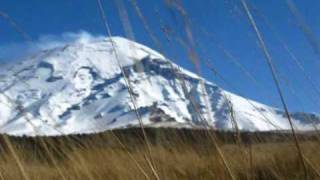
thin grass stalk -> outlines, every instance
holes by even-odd
[[[311,168],[318,178],[320,178],[320,171],[316,169],[311,161],[305,156],[304,155],[304,159],[307,165]]]
[[[319,98],[320,96],[320,91],[316,84],[317,84],[311,77],[307,72],[307,71],[302,64],[301,61],[293,52],[289,47],[287,43],[279,34],[276,29],[264,14],[258,9],[254,7],[254,11],[258,13],[257,14],[265,23],[269,28],[274,36],[280,43],[281,45],[285,50],[291,58],[292,62],[293,61],[303,74],[305,78],[310,84],[317,95]]]
[[[18,167],[21,173],[21,174],[25,180],[31,180],[25,169],[23,164],[13,146],[13,145],[7,135],[3,135],[4,141],[9,149],[9,150],[13,156],[14,159],[17,164]]]
[[[0,17],[1,17],[8,21],[9,24],[21,35],[24,40],[28,42],[32,40],[32,38],[24,31],[23,30],[9,15],[2,11],[0,11]]]
[[[230,119],[233,125],[233,126],[235,133],[236,144],[238,145],[240,151],[246,159],[247,157],[249,161],[246,164],[248,168],[246,175],[247,175],[247,179],[251,179],[250,178],[252,175],[249,174],[252,173],[251,170],[252,166],[251,168],[250,158],[251,160],[250,153],[246,149],[244,145],[241,137],[241,133],[237,122],[236,119],[234,111],[232,102],[229,99],[228,102],[230,110]],[[224,95],[226,99],[227,99],[227,95]]]
[[[218,77],[226,84],[235,91],[237,92],[236,90],[229,81],[228,82],[217,69],[213,67],[209,61],[206,61],[206,64],[208,68],[214,75]],[[258,112],[259,112],[259,114],[263,117],[263,121],[264,121],[272,126],[277,130],[282,130],[282,128],[278,126],[271,122],[271,120],[265,116],[265,114],[255,105],[247,98],[243,98]],[[241,93],[237,93],[240,95],[241,97]],[[243,95],[242,97],[244,97]]]
[[[307,24],[297,8],[292,0],[286,0],[286,2],[290,12],[293,14],[297,21],[301,29],[307,40],[313,49],[316,55],[320,56],[320,44],[315,34]]]
[[[138,162],[130,152],[125,144],[123,144],[121,140],[120,140],[118,136],[117,137],[111,129],[111,133],[113,137],[114,135],[114,137],[118,143],[119,143],[122,148],[126,149],[126,151],[128,155],[136,165],[141,172],[145,177],[146,179],[151,180],[151,179],[147,173]]]
[[[54,157],[50,151],[48,146],[44,140],[42,139],[44,138],[40,138],[41,144],[42,144],[50,159],[54,166],[57,170],[59,174],[63,180],[67,180],[67,177],[63,174],[62,170],[59,166],[57,162]]]
[[[250,170],[249,168],[250,173],[248,174],[250,174],[250,178],[248,179],[254,179],[254,175],[253,160],[253,151],[251,142],[248,143],[249,155],[249,164]]]
[[[281,37],[274,27],[264,14],[256,8],[254,8],[254,11],[257,12],[257,13],[269,28],[273,34],[283,47],[291,58],[291,59],[294,63],[300,70],[303,74],[305,78],[310,84],[312,88],[316,93],[319,98],[320,96],[320,91],[315,83],[302,64],[300,60],[293,52],[289,47],[288,45]],[[320,137],[320,132],[317,126],[314,121],[313,122],[309,116],[307,118],[312,124],[314,128],[318,135],[316,137],[320,143],[319,135]],[[313,103],[318,104],[314,102],[314,98],[310,98],[310,101],[311,99]]]
[[[278,126],[277,126],[270,121],[259,108],[258,108],[247,98],[245,98],[248,103],[256,110],[260,113],[259,114],[263,116],[264,121],[266,121],[266,122],[274,127],[278,130],[282,130],[282,128]],[[233,89],[235,89],[221,74],[210,65],[209,61],[204,62],[206,63],[206,64],[212,72],[220,78],[229,86]],[[188,46],[184,42],[184,41],[180,39],[176,39],[179,43],[180,44],[187,49]],[[238,92],[238,94],[239,94],[241,95],[242,94]]]
[[[300,161],[303,167],[304,175],[305,179],[308,179],[308,174],[306,165],[304,160],[303,155],[298,138],[294,129],[294,126],[291,118],[289,112],[288,108],[284,99],[282,91],[280,87],[280,85],[276,72],[275,68],[273,64],[271,56],[265,44],[261,34],[250,11],[247,5],[246,0],[241,0],[241,3],[245,11],[249,21],[250,21],[251,26],[255,32],[261,48],[265,56],[265,59],[268,65],[272,75],[275,84],[281,101],[291,128],[292,133],[295,143]]]
[[[171,6],[177,9],[178,11],[182,16],[184,20],[184,28],[187,35],[188,40],[191,45],[192,46],[188,48],[189,54],[189,56],[195,66],[198,75],[200,75],[200,62],[197,54],[194,49],[194,42],[192,33],[191,29],[189,25],[189,21],[186,12],[180,3],[180,2],[173,0],[167,0],[167,3]],[[217,151],[218,155],[222,161],[227,171],[230,178],[234,180],[236,179],[232,172],[230,167],[227,161],[224,156],[224,155],[217,142],[217,138],[214,132],[212,133],[208,133],[211,138]],[[205,87],[204,80],[201,78],[199,79],[202,93],[205,97],[205,103],[207,114],[208,120],[212,120],[210,121],[213,122],[209,107],[208,96]],[[208,124],[208,123],[205,118],[203,118],[197,107],[193,101],[191,100],[191,103],[194,109],[195,109],[201,120],[201,122],[205,124],[207,130],[212,129],[212,126]],[[192,99],[191,96],[189,99]]]
[[[218,154],[222,161],[231,179],[233,179],[235,178],[231,171],[231,170],[228,164],[225,159],[223,154],[217,143],[217,139],[216,136],[209,133],[210,138],[213,140],[215,148],[217,149]],[[211,126],[207,124],[205,120],[200,113],[191,97],[187,97],[190,101],[194,110],[196,111],[200,118],[206,125],[210,129]],[[189,49],[189,53],[190,57],[193,61],[191,61],[195,64],[196,64],[200,61],[197,60],[197,56],[193,49]],[[190,42],[194,42],[192,40],[192,33],[190,28],[186,27],[185,29],[186,29]],[[185,20],[185,24],[187,24],[187,18],[184,16],[186,15],[184,10],[183,10],[182,6],[178,6],[179,12],[183,12],[180,14],[183,14]],[[202,91],[204,95],[207,95],[207,94],[205,90],[204,83],[200,78],[200,83]],[[206,104],[207,112],[209,111],[208,108],[208,101],[207,96],[206,97]],[[200,73],[200,69],[199,66],[196,65],[198,74]],[[211,117],[208,113],[208,118],[211,119]]]
[[[24,40],[28,42],[32,42],[32,38],[8,15],[5,13],[1,11],[0,12],[0,16],[7,20],[14,29],[22,36]],[[23,167],[21,162],[15,152],[12,145],[11,146],[10,140],[9,138],[5,136],[5,141],[13,155],[15,160],[16,160],[19,168],[21,172],[25,179],[29,179],[29,178],[26,173],[26,172]],[[48,154],[49,157],[62,178],[62,179],[66,179],[61,170],[58,166],[47,146],[44,141],[41,140],[41,143],[45,149]],[[26,116],[24,110],[20,104],[18,104],[17,107],[19,111],[26,119],[27,123],[29,123],[35,131],[35,128],[33,124],[30,119]],[[5,94],[3,93],[9,101],[12,101],[14,105],[15,103],[15,101],[14,101],[9,97]],[[24,83],[26,82],[22,81],[20,82],[24,82]],[[28,83],[25,84],[29,85]]]
[[[1,170],[0,174],[0,178],[1,180],[5,180],[4,176]]]
[[[23,31],[9,16],[4,13],[0,12],[0,16],[2,16],[6,18],[15,28],[18,32],[22,34],[22,35],[26,41],[32,41],[30,37],[31,36],[27,36],[29,35]],[[51,127],[55,129],[53,130],[56,130],[59,134],[63,135],[64,133],[60,131],[60,130],[55,127],[50,125],[51,124],[47,124]],[[42,144],[45,148],[47,152],[50,153],[50,151],[47,151],[48,150],[47,147],[48,148],[46,144],[45,145],[43,141],[41,141]],[[51,161],[53,161],[54,165],[56,166],[56,162],[55,164],[54,162],[56,160],[52,159],[53,156],[49,154]],[[28,85],[26,86],[30,86],[29,84],[24,82],[25,81],[20,81],[22,82],[26,84]],[[26,120],[28,121],[29,124],[30,122],[31,126],[33,126],[30,120]],[[61,172],[58,167],[57,167],[59,172]],[[18,107],[20,107],[19,104]],[[66,139],[69,140],[69,138]]]
[[[18,111],[21,115],[21,116],[25,117],[26,122],[30,125],[36,136],[37,133],[37,130],[35,126],[32,121],[27,115],[21,104],[18,103],[17,106]],[[54,159],[54,158],[49,150],[47,145],[46,145],[44,141],[40,140],[40,142],[45,149],[48,154],[48,155],[54,166],[58,171],[60,176],[64,179],[66,179],[66,178],[63,174],[61,170]],[[10,98],[10,97],[3,93],[3,94],[7,99],[8,100],[15,104],[16,102]],[[52,127],[59,132],[60,132],[61,135],[65,135],[64,133],[53,126],[50,127]],[[68,141],[69,137],[67,136],[66,136]],[[75,139],[79,142],[81,140]],[[30,85],[27,83],[26,83],[26,84]],[[48,125],[50,125],[49,123]]]
[[[142,120],[140,115],[138,111],[137,112],[137,108],[130,83],[120,63],[120,62],[115,45],[113,41],[111,32],[106,16],[104,12],[104,8],[103,8],[101,0],[97,0],[98,5],[100,14],[102,18],[104,25],[106,31],[108,36],[110,37],[110,41],[112,45],[113,50],[115,54],[115,59],[116,57],[117,62],[125,81],[126,87],[127,85],[128,92],[134,108],[134,110],[138,119],[141,130],[143,135],[144,141],[147,147],[148,155],[150,159],[150,161],[149,165],[153,173],[153,174],[157,180],[160,180],[159,176],[154,166],[155,166],[154,163],[152,156],[151,150],[150,143],[146,134]]]

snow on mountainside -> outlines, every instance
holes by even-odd
[[[0,86],[1,90],[0,99],[0,133],[19,135],[53,135],[77,133],[93,133],[115,128],[124,128],[138,125],[138,120],[122,73],[119,64],[123,67],[123,71],[129,78],[138,111],[145,126],[158,127],[175,127],[200,128],[207,124],[218,129],[232,129],[235,123],[231,120],[232,114],[240,130],[258,131],[289,129],[289,124],[282,111],[244,98],[228,92],[188,71],[177,66],[158,53],[144,46],[120,37],[114,37],[101,40],[82,42],[77,42],[61,47],[46,50],[24,60],[1,73]],[[293,117],[297,128],[305,130],[310,129],[319,122],[320,117],[314,114],[296,113]],[[116,52],[112,46],[113,40]],[[205,86],[205,91],[201,88]]]

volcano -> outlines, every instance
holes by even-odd
[[[291,129],[283,111],[234,94],[223,89],[199,76],[180,67],[159,53],[145,46],[121,37],[112,37],[83,42],[76,42],[63,46],[41,51],[2,71],[0,83],[1,92],[0,97],[0,133],[15,135],[44,136],[73,134],[96,133],[112,129],[127,128],[139,126],[139,118],[145,127],[200,128],[209,128],[224,130],[231,130],[235,128],[245,131],[262,131],[285,130]],[[318,114],[304,113],[291,113],[295,126],[300,130],[310,130],[318,125],[320,118]]]

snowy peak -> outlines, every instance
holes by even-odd
[[[3,92],[0,96],[0,132],[18,135],[59,135],[75,133],[92,133],[117,128],[124,128],[138,125],[138,120],[134,108],[135,106],[145,126],[158,127],[170,127],[203,128],[205,124],[218,129],[232,129],[235,121],[238,127],[243,130],[267,130],[288,129],[289,125],[283,113],[278,110],[230,93],[186,70],[174,64],[156,51],[135,42],[119,37],[114,37],[99,40],[79,42],[40,52],[34,56],[28,58],[4,72],[0,81],[0,87]],[[297,127],[304,129],[311,129],[318,121],[314,120],[320,118],[316,115],[302,114],[293,116]],[[128,90],[128,86],[131,87],[131,96]]]

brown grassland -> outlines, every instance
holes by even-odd
[[[102,179],[122,179],[127,180],[156,179],[150,167],[150,162],[154,165],[156,174],[162,179],[168,180],[179,179],[230,179],[230,175],[218,154],[210,134],[215,133],[221,150],[228,166],[235,179],[305,179],[302,166],[298,158],[296,149],[289,133],[242,133],[237,136],[231,132],[216,132],[203,130],[167,129],[146,129],[151,151],[152,163],[149,155],[139,129],[131,129],[100,133],[93,135],[85,135],[53,137],[40,137],[34,138],[1,136],[0,179],[37,179],[41,180],[60,179],[89,179],[93,180]],[[306,161],[308,179],[319,179],[318,172],[320,168],[320,143],[316,134],[300,135],[299,139]]]

